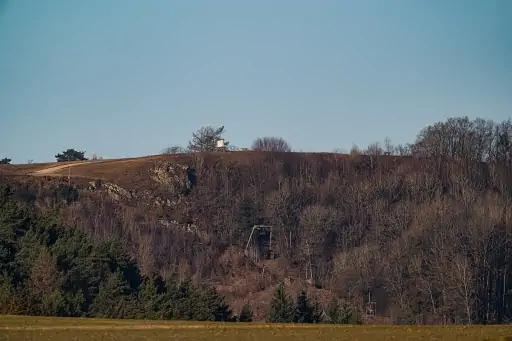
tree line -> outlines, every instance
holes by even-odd
[[[163,154],[179,154],[197,152],[207,152],[216,151],[223,148],[217,147],[217,141],[224,140],[223,135],[225,132],[224,126],[217,128],[207,126],[199,129],[197,132],[193,133],[193,137],[186,148],[179,146],[173,146],[164,148],[161,152]],[[269,136],[256,139],[251,146],[251,150],[265,151],[270,152],[292,152],[290,144],[280,137]],[[90,160],[85,155],[86,151],[75,150],[74,148],[69,148],[57,154],[56,153],[55,158],[57,162],[84,161]],[[229,145],[229,141],[226,141],[224,150],[236,151],[239,148]],[[0,160],[0,164],[10,164],[11,158],[4,158]],[[94,154],[91,160],[99,160],[102,158]]]
[[[235,146],[231,146],[224,138],[225,130],[224,126],[217,128],[206,126],[202,127],[192,134],[193,135],[192,140],[189,141],[187,148],[177,145],[165,148],[162,150],[162,154],[178,154],[198,152],[208,152],[217,151],[221,149],[225,150],[234,151],[241,150]],[[278,152],[291,152],[292,149],[289,143],[282,138],[274,136],[267,136],[265,137],[259,137],[253,141],[250,149],[255,151]],[[220,149],[217,145],[217,141],[219,141],[222,140],[226,147]]]
[[[496,122],[479,118],[471,120],[467,117],[448,118],[445,122],[438,122],[425,128],[419,133],[415,142],[411,144],[393,146],[387,137],[383,145],[377,142],[370,145],[364,151],[355,146],[351,148],[351,153],[383,154],[390,154],[404,156],[447,157],[477,161],[504,163],[510,165],[512,159],[511,150],[512,123],[511,119],[500,122]],[[189,142],[187,148],[177,145],[162,149],[162,154],[179,154],[191,152],[209,152],[218,150],[217,141],[224,140],[225,126],[217,128],[206,126],[193,133],[193,138]],[[251,150],[274,152],[291,152],[292,148],[288,142],[280,137],[269,136],[256,138],[251,145]],[[85,157],[85,152],[70,148],[55,155],[57,162],[76,161],[84,161],[89,159]],[[231,145],[226,140],[226,149],[235,151],[240,149]],[[9,164],[12,160],[6,157],[0,160],[0,164]],[[97,155],[92,158],[97,160]]]

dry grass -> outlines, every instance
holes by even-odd
[[[100,179],[113,182],[123,187],[129,188],[136,187],[147,187],[150,167],[156,161],[165,161],[173,163],[190,164],[196,159],[201,159],[202,163],[212,165],[222,162],[231,162],[241,165],[250,165],[267,160],[277,159],[281,162],[294,162],[298,164],[305,162],[313,164],[335,163],[342,159],[353,158],[353,156],[342,154],[320,153],[268,153],[256,151],[238,151],[234,152],[217,152],[168,155],[152,155],[143,157],[116,159],[108,159],[97,161],[58,162],[29,164],[0,165],[0,174],[19,176],[68,177],[68,164],[71,168],[71,176],[75,182],[86,182],[91,180]],[[382,158],[391,161],[397,158],[389,156],[382,156]],[[402,161],[407,158],[399,157]]]
[[[364,325],[360,326],[342,325],[337,326],[325,325],[300,325],[225,323],[212,323],[178,322],[174,321],[158,322],[126,320],[54,318],[10,316],[0,316],[0,340],[18,341],[25,340],[57,341],[80,340],[105,341],[181,340],[185,341],[214,340],[233,341],[256,340],[272,341],[287,340],[299,341],[304,340],[310,341],[321,340],[372,340],[496,340],[512,340],[512,326],[381,326]]]

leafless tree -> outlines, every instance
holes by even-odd
[[[184,148],[180,146],[170,146],[165,148],[164,148],[161,153],[162,154],[182,154],[187,152],[188,151]]]
[[[461,299],[462,306],[466,316],[466,320],[468,324],[472,324],[473,318],[474,295],[474,291],[475,287],[473,279],[473,268],[470,263],[467,257],[459,256],[452,260],[453,274],[456,290],[458,295]]]
[[[411,147],[413,153],[417,155],[428,157],[449,157],[454,159],[475,161],[494,162],[501,164],[508,165],[512,164],[512,120],[507,120],[500,123],[485,120],[478,118],[472,121],[467,117],[450,118],[445,122],[438,122],[425,128],[419,133],[415,142]]]
[[[386,137],[384,141],[384,150],[385,154],[390,155],[394,153],[395,149],[395,148],[392,143],[390,138],[388,137]]]
[[[350,150],[349,154],[353,156],[361,155],[362,153],[361,149],[355,144],[353,144]]]
[[[251,149],[254,150],[264,151],[271,152],[291,152],[291,147],[288,142],[283,139],[279,137],[263,137],[255,140],[252,145]]]
[[[363,151],[363,154],[373,156],[379,156],[383,154],[384,152],[379,142],[374,142],[376,143],[371,143],[365,151]]]
[[[216,150],[216,144],[218,140],[222,139],[224,132],[224,125],[219,128],[214,128],[210,126],[206,126],[201,128],[195,133],[193,133],[193,137],[191,141],[189,141],[188,150],[195,152],[208,152]]]

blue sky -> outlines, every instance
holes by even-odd
[[[295,150],[330,151],[336,148],[350,149],[353,143],[363,146],[386,137],[397,143],[411,142],[424,126],[452,116],[482,117],[499,121],[512,116],[512,1],[506,0],[386,0],[252,1],[96,0],[80,1],[58,0],[0,0],[0,158],[7,156],[17,163],[52,161],[56,153],[68,148],[76,148],[108,158],[140,156],[159,153],[162,148],[174,144],[186,145],[193,131],[205,124],[226,126],[226,138],[234,145],[247,148],[257,136],[277,135],[287,139]]]

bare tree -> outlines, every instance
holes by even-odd
[[[466,318],[468,324],[472,324],[472,320],[474,300],[474,293],[473,272],[472,267],[467,258],[459,255],[452,260],[453,274],[455,285],[454,285],[456,293],[460,298],[462,302],[461,303],[463,306]]]
[[[400,144],[400,145],[395,146],[394,151],[395,154],[399,156],[410,156],[411,154],[411,147],[409,144],[403,145]]]
[[[202,127],[195,133],[193,133],[193,140],[189,141],[188,150],[195,152],[202,152],[215,151],[217,141],[223,138],[222,136],[224,132],[224,125],[217,129],[210,126]]]
[[[460,118],[450,118],[445,122],[438,122],[425,128],[419,133],[415,142],[411,147],[413,154],[428,157],[436,157],[440,156],[473,161],[495,162],[507,165],[511,163],[512,157],[512,123],[511,119],[498,123],[477,118],[476,120],[470,121],[467,116]]]
[[[306,268],[306,279],[314,279],[313,268],[315,265],[315,257],[323,254],[322,244],[324,241],[333,221],[333,212],[324,206],[318,205],[311,205],[304,209],[300,217],[300,221],[298,241],[301,256],[304,257]]]
[[[379,156],[383,154],[384,152],[379,142],[374,142],[369,145],[367,149],[363,151],[363,154],[373,156]]]
[[[264,151],[271,152],[291,152],[291,147],[288,142],[283,139],[279,137],[265,137],[261,138],[257,138],[253,143],[251,149],[254,150]]]
[[[385,154],[390,155],[394,153],[395,149],[395,148],[392,143],[390,138],[388,137],[386,137],[384,141],[384,148]]]
[[[362,153],[361,149],[355,144],[353,144],[350,150],[349,154],[353,156],[361,155]]]
[[[188,151],[184,148],[180,146],[171,146],[164,148],[161,152],[161,154],[182,154],[187,152]]]
[[[499,163],[509,166],[512,164],[512,120],[508,119],[507,121],[504,121],[495,127],[495,155],[494,159]]]

